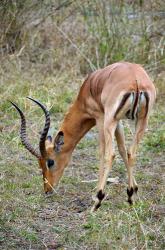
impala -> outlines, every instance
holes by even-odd
[[[99,141],[100,163],[97,190],[97,192],[92,210],[96,210],[100,207],[101,203],[105,196],[104,190],[107,178],[112,167],[112,163],[115,156],[114,151],[114,137],[116,137],[119,152],[126,166],[128,174],[128,189],[127,187],[128,203],[133,204],[133,195],[138,189],[136,181],[133,175],[133,170],[136,154],[137,146],[143,135],[147,125],[150,110],[154,103],[156,97],[156,93],[154,85],[145,71],[140,65],[126,62],[118,62],[101,69],[97,70],[88,76],[81,87],[76,99],[65,116],[58,132],[55,137],[48,136],[48,132],[50,125],[50,116],[48,111],[45,106],[38,101],[29,97],[28,98],[36,103],[45,112],[45,124],[39,142],[39,150],[34,149],[28,141],[26,134],[26,122],[24,114],[15,103],[11,102],[19,113],[21,118],[21,129],[20,134],[23,145],[38,159],[39,165],[42,170],[44,183],[44,190],[47,195],[52,194],[55,186],[57,185],[71,157],[71,155],[76,145],[80,140],[93,126],[97,126],[99,134]],[[128,150],[126,148],[123,127],[121,121],[123,119],[128,119],[135,120],[135,132],[133,140]]]

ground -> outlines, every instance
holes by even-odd
[[[97,129],[92,129],[76,147],[71,161],[53,197],[45,198],[43,192],[42,176],[35,158],[26,151],[20,143],[19,132],[19,116],[9,102],[9,100],[16,102],[26,114],[28,125],[28,135],[31,142],[37,146],[40,131],[44,122],[44,116],[38,107],[24,97],[31,96],[38,99],[46,105],[50,110],[52,120],[51,129],[52,133],[56,132],[63,115],[74,98],[82,82],[82,77],[69,74],[59,74],[55,76],[45,76],[33,72],[29,74],[15,69],[14,76],[9,68],[10,74],[3,72],[0,84],[1,121],[0,126],[1,145],[0,166],[1,198],[0,239],[1,249],[65,249],[69,250],[80,249],[102,249],[165,249],[165,174],[164,170],[165,164],[165,110],[164,106],[165,92],[163,79],[154,81],[158,92],[158,99],[151,115],[148,130],[139,148],[135,172],[136,178],[139,185],[139,191],[134,205],[130,207],[126,202],[127,198],[126,190],[127,186],[127,177],[124,165],[118,154],[114,163],[110,177],[120,177],[118,182],[108,184],[106,188],[106,197],[100,209],[96,213],[91,214],[92,197],[96,192],[96,181],[89,181],[97,179],[98,173],[98,148]],[[125,130],[129,143],[131,136],[131,129],[125,121]]]

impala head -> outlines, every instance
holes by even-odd
[[[64,135],[62,131],[59,131],[57,135],[53,141],[51,136],[47,136],[50,125],[50,115],[48,111],[45,106],[38,101],[29,97],[26,97],[36,103],[43,111],[45,115],[45,124],[40,137],[39,146],[39,150],[34,148],[29,142],[27,138],[26,131],[26,121],[25,117],[23,113],[20,109],[15,103],[11,102],[12,104],[18,112],[20,116],[21,120],[21,124],[20,135],[22,143],[28,151],[32,154],[38,159],[39,167],[41,168],[43,176],[44,186],[44,190],[47,195],[49,195],[53,193],[53,187],[56,183],[56,179],[55,170],[56,168],[60,168],[59,164],[59,154],[61,150],[61,147],[64,143]]]

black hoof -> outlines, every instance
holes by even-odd
[[[138,191],[138,187],[137,185],[134,189],[134,192],[137,193]]]
[[[106,194],[101,191],[103,190],[99,190],[96,196],[99,200],[100,201],[102,201],[104,199],[105,195]]]
[[[134,192],[134,189],[132,187],[129,189],[127,188],[128,202],[130,205],[133,205],[133,202],[131,198]]]
[[[134,205],[133,204],[133,203],[132,199],[128,198],[128,200],[127,200],[130,206]]]
[[[93,212],[97,210],[101,205],[101,203],[105,196],[105,193],[102,192],[102,190],[99,190],[97,193],[96,197],[97,201],[96,199],[95,204],[93,207],[91,211]]]
[[[128,197],[132,197],[132,196],[134,192],[133,188],[131,187],[130,191],[127,187],[127,193]]]
[[[96,211],[101,205],[101,202],[96,205],[94,210]]]

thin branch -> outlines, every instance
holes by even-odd
[[[78,52],[88,63],[90,66],[91,70],[96,70],[96,67],[95,66],[90,59],[85,56],[84,53],[81,52],[81,51],[77,46],[67,35],[62,29],[55,24],[55,26],[59,32],[63,35],[65,39],[69,41],[70,43]]]

